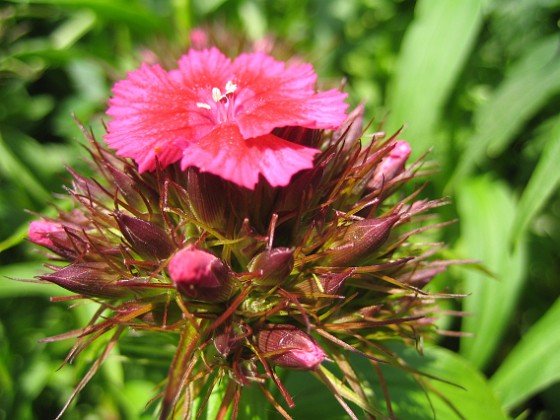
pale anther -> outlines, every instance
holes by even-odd
[[[196,105],[197,107],[209,110],[211,110],[211,106],[208,104],[201,102],[200,102],[196,103]]]
[[[212,98],[216,103],[220,101],[223,97],[223,96],[219,88],[215,87],[213,88],[212,89]]]
[[[232,93],[233,93],[237,90],[237,86],[238,85],[234,84],[231,80],[227,82],[225,88],[226,90],[225,95]]]

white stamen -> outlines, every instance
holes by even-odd
[[[219,88],[215,87],[213,88],[212,89],[212,98],[216,103],[220,101],[223,97],[223,96]]]
[[[233,93],[237,90],[237,86],[238,85],[234,84],[231,80],[227,82],[225,88],[226,90],[225,95]]]
[[[209,110],[211,110],[211,106],[208,104],[200,102],[196,103],[196,105],[197,107]]]

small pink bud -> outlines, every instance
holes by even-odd
[[[213,301],[219,302],[227,300],[231,295],[233,290],[231,277],[229,269],[219,258],[208,252],[189,246],[175,253],[170,260],[168,266],[169,274],[177,289],[183,295],[196,300]]]
[[[55,248],[55,245],[50,237],[52,233],[59,233],[64,232],[63,226],[59,223],[52,222],[41,220],[31,222],[29,227],[28,234],[29,239],[34,243],[49,249]]]
[[[365,219],[354,223],[347,228],[338,246],[329,250],[328,264],[335,266],[347,266],[351,265],[357,261],[366,257],[386,242],[393,226],[399,219],[400,215],[394,215],[385,218],[369,219]]]
[[[28,237],[31,242],[46,248],[61,256],[71,260],[75,258],[86,249],[87,245],[83,239],[79,236],[80,232],[77,230],[64,225],[60,223],[43,220],[38,220],[30,223],[28,233]]]
[[[325,353],[313,338],[293,325],[283,324],[272,325],[262,330],[257,333],[257,343],[258,347],[271,362],[281,367],[294,369],[311,370],[315,369],[325,359]]]
[[[190,37],[191,47],[194,49],[201,50],[207,48],[209,43],[207,33],[203,29],[199,28],[193,28],[190,33]]]
[[[399,175],[404,171],[406,162],[411,154],[411,147],[406,141],[400,140],[395,142],[394,146],[387,156],[384,157],[376,168],[373,176],[368,185],[370,188],[377,189],[381,187]]]
[[[104,263],[91,262],[89,263],[74,263],[62,268],[58,268],[55,272],[45,275],[39,276],[39,279],[51,282],[73,292],[95,297],[108,298],[122,297],[129,294],[130,290],[128,288],[115,284],[119,280],[117,275],[111,273],[110,268]]]
[[[163,228],[151,222],[141,219],[129,216],[121,212],[116,212],[114,216],[124,237],[132,247],[133,250],[145,258],[154,259],[162,259],[166,258],[173,252],[174,246],[167,234]]]
[[[262,252],[257,255],[249,262],[248,267],[249,271],[253,273],[260,273],[259,277],[255,278],[254,282],[259,285],[277,285],[286,279],[290,274],[294,266],[294,261],[293,250],[283,247],[278,247]]]

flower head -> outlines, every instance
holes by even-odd
[[[311,371],[337,398],[350,417],[356,418],[345,398],[368,410],[369,392],[356,392],[353,354],[397,367],[405,363],[385,343],[396,338],[414,347],[431,330],[433,298],[422,288],[451,262],[432,261],[440,245],[425,238],[409,239],[434,226],[426,212],[445,204],[445,200],[418,199],[420,191],[407,185],[418,174],[419,164],[403,169],[411,149],[407,144],[375,135],[369,143],[362,144],[363,105],[345,118],[344,95],[336,90],[315,93],[315,73],[310,65],[285,66],[263,53],[243,54],[231,61],[216,49],[189,52],[172,72],[146,65],[115,86],[106,140],[119,156],[103,148],[86,130],[95,170],[93,179],[70,170],[73,181],[68,191],[76,209],[30,225],[29,238],[56,260],[38,280],[53,283],[101,305],[80,333],[68,361],[101,336],[112,332],[111,346],[127,328],[150,340],[150,334],[165,334],[175,353],[163,391],[160,418],[190,417],[199,401],[208,402],[213,389],[222,387],[220,410],[224,416],[231,406],[233,419],[245,386],[256,384],[275,408],[289,416],[268,387],[277,386],[288,407],[295,405],[274,367]],[[78,386],[75,396],[109,353],[109,346]],[[268,182],[257,182],[261,174]]]
[[[344,99],[346,95],[335,89],[319,93],[315,92],[316,75],[311,64],[302,64],[289,67],[262,52],[242,54],[232,61],[215,48],[200,51],[191,50],[179,60],[179,68],[168,72],[157,65],[151,66],[145,65],[129,74],[127,79],[116,83],[107,113],[114,119],[108,123],[107,142],[119,155],[134,159],[142,172],[156,169],[158,162],[163,168],[180,160],[182,170],[194,166],[205,172],[209,172],[252,190],[261,175],[273,186],[285,186],[296,172],[313,167],[313,158],[320,151],[288,141],[271,133],[277,127],[298,126],[316,129],[338,129],[346,117]]]

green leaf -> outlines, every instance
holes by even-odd
[[[448,189],[453,187],[462,179],[469,174],[475,165],[482,162],[487,152],[493,155],[501,153],[513,139],[527,121],[547,102],[549,98],[560,90],[560,61],[557,57],[558,39],[554,36],[542,41],[532,48],[528,48],[526,55],[514,66],[488,102],[481,106],[475,114],[475,132],[468,142],[467,147],[460,159],[457,167],[447,186]]]
[[[463,310],[469,314],[463,318],[462,331],[474,335],[462,337],[460,353],[478,368],[483,368],[492,358],[509,323],[525,278],[526,262],[526,245],[522,239],[519,246],[512,250],[508,239],[514,222],[516,203],[509,188],[504,184],[487,176],[472,179],[461,185],[457,192],[457,200],[461,234],[460,242],[464,255],[470,259],[478,259],[495,275],[493,279],[482,272],[458,267],[464,280],[463,292],[470,295],[463,299]]]
[[[15,279],[30,280],[36,276],[47,271],[39,261],[33,261],[26,263],[18,263],[0,266],[0,298],[12,298],[30,296],[43,296],[47,297],[54,296],[66,296],[74,294],[57,285],[49,283],[40,283],[25,281],[19,281]]]
[[[4,141],[0,132],[0,173],[13,182],[18,185],[32,197],[38,201],[46,202],[51,198],[50,194],[45,190],[41,184],[22,162],[13,154]]]
[[[435,393],[439,393],[466,419],[489,419],[498,420],[507,418],[502,409],[499,402],[484,376],[467,360],[453,352],[440,347],[430,346],[425,346],[423,357],[415,349],[409,348],[404,349],[400,345],[395,347],[400,355],[407,363],[411,367],[419,371],[437,377],[440,381],[416,375],[428,387],[432,388],[428,399],[426,393],[412,377],[409,373],[395,367],[387,366],[382,368],[392,402],[395,417],[405,419],[454,419],[461,418],[450,405]],[[377,393],[381,396],[381,389],[376,389]]]
[[[560,381],[560,354],[558,350],[560,346],[560,298],[555,303],[540,320],[534,324],[509,354],[489,382],[506,409],[511,409],[552,384]]]
[[[57,6],[62,9],[66,8],[83,9],[89,9],[93,11],[100,17],[107,20],[117,21],[128,24],[132,28],[140,30],[153,30],[158,28],[162,29],[164,25],[161,19],[155,14],[139,4],[139,2],[133,2],[114,0],[9,0],[14,3],[20,3],[40,5],[48,5]]]
[[[459,0],[439,2],[435,6],[431,0],[422,0],[417,3],[414,20],[406,32],[389,92],[388,107],[390,113],[387,123],[387,131],[392,132],[405,123],[407,136],[414,139],[414,151],[418,154],[424,153],[429,147],[434,145],[435,126],[441,117],[441,112],[476,38],[482,21],[481,0]]]
[[[51,38],[53,45],[56,49],[65,49],[70,47],[76,43],[79,39],[92,29],[94,28],[96,21],[95,14],[88,10],[82,10],[73,14],[70,19],[69,19],[61,25],[51,34]]]
[[[531,177],[520,199],[511,237],[514,244],[516,244],[524,233],[528,225],[535,215],[539,212],[555,190],[560,181],[560,170],[558,170],[558,163],[560,160],[560,117],[555,117],[551,130],[544,133],[543,135],[547,140],[543,151],[536,168]]]

